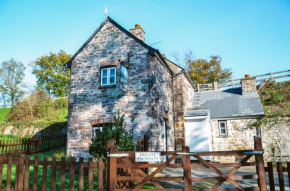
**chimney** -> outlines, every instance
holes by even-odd
[[[256,79],[255,77],[251,77],[248,73],[247,75],[246,73],[245,78],[241,79],[241,84],[242,92],[251,92],[256,91]]]
[[[130,33],[132,34],[139,39],[144,42],[145,42],[145,31],[143,30],[139,24],[135,24],[135,28],[134,29],[130,29]]]

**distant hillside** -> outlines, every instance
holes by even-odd
[[[285,81],[287,82],[283,82],[268,84],[261,89],[259,93],[261,98],[264,109],[264,110],[266,117],[276,117],[274,116],[281,117],[290,117],[290,81]]]
[[[44,92],[37,90],[29,96],[18,102],[12,109],[2,108],[0,110],[0,134],[9,134],[14,135],[19,137],[44,136],[51,136],[59,134],[66,128],[68,112],[68,98],[62,98],[52,99]]]

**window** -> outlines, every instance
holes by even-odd
[[[126,89],[127,88],[128,76],[128,71],[126,67],[125,66],[121,66],[121,87],[122,89]]]
[[[111,67],[109,68],[105,68],[101,69],[101,86],[115,85],[116,83],[116,67]]]
[[[220,121],[218,122],[219,126],[219,133],[222,137],[223,136],[227,135],[227,125],[226,121]]]
[[[102,127],[93,127],[92,130],[92,135],[94,138],[98,136],[102,130]]]

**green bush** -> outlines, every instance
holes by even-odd
[[[55,98],[54,104],[56,109],[68,108],[68,98],[57,98],[56,100]]]
[[[134,140],[133,134],[133,130],[129,131],[125,130],[124,115],[120,116],[120,114],[119,113],[118,116],[114,117],[114,123],[103,126],[102,125],[102,130],[97,136],[92,138],[92,144],[90,145],[89,152],[94,157],[96,158],[101,157],[105,159],[107,152],[107,143],[109,140],[114,138],[116,149],[119,151],[132,151],[134,150],[136,146]]]

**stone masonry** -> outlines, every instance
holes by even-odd
[[[174,86],[175,106],[175,116],[176,124],[175,122],[176,130],[176,150],[181,150],[183,145],[185,145],[184,122],[184,114],[185,112],[187,107],[192,104],[193,98],[194,90],[193,86],[187,78],[186,73],[182,73],[174,77]]]
[[[119,112],[125,115],[126,129],[133,129],[136,136],[145,134],[150,135],[151,150],[164,150],[163,140],[164,136],[163,127],[163,122],[166,121],[167,133],[167,150],[173,150],[175,142],[174,138],[173,111],[173,82],[170,70],[155,56],[150,55],[147,49],[135,40],[122,31],[107,19],[97,34],[86,45],[77,55],[72,61],[71,70],[69,105],[68,130],[67,155],[78,157],[89,157],[88,151],[92,136],[92,125],[100,124],[112,121],[114,116]],[[117,71],[116,85],[108,87],[102,87],[100,81],[100,69],[105,66],[116,66]],[[120,68],[122,64],[128,68],[128,83],[125,90],[120,87]],[[152,83],[152,78],[157,79]]]
[[[253,137],[257,135],[257,131],[255,127],[251,127],[251,124],[256,120],[254,119],[228,119],[227,121],[226,119],[227,125],[227,135],[225,136],[220,136],[219,133],[218,120],[211,120],[210,123],[212,130],[212,150],[214,151],[235,150],[254,149],[254,141]],[[230,162],[239,160],[241,159],[235,156],[231,156],[229,157],[215,157],[214,160],[217,161],[226,161]]]

